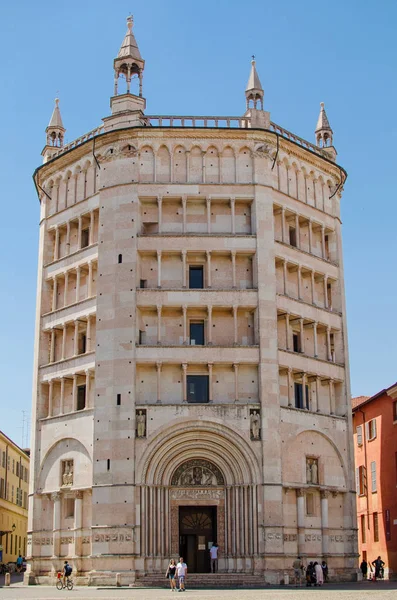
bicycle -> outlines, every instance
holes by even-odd
[[[73,589],[73,582],[71,578],[70,577],[66,577],[66,583],[64,583],[63,578],[63,574],[58,572],[57,577],[57,581],[56,586],[58,590],[67,589],[70,591]]]

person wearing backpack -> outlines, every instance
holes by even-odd
[[[65,587],[66,585],[66,580],[71,576],[72,572],[72,568],[67,561],[64,562],[63,571],[63,583]]]

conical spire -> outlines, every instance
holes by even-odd
[[[256,63],[253,55],[251,63],[251,69],[250,74],[245,92],[246,99],[246,103],[247,111],[250,107],[250,102],[252,102],[252,108],[256,109],[259,100],[261,110],[263,110],[263,105],[264,93],[256,68]]]
[[[59,107],[59,100],[57,97],[55,100],[55,105],[48,127],[46,128],[47,140],[47,146],[51,146],[62,147],[64,140],[64,134],[66,130],[63,125],[62,119]]]
[[[63,124],[59,107],[59,98],[55,98],[55,105],[48,127],[51,128],[62,128],[63,130]]]
[[[117,58],[124,58],[128,57],[137,59],[142,61],[142,58],[136,41],[133,32],[132,34],[133,21],[133,17],[130,15],[127,19],[127,25],[128,29],[123,42],[120,48]]]
[[[333,146],[333,132],[330,126],[325,110],[323,101],[320,104],[320,112],[317,123],[315,132],[317,145],[320,147]]]
[[[133,17],[129,16],[127,19],[127,32],[114,63],[114,73],[115,77],[114,90],[114,96],[118,96],[118,80],[121,74],[124,75],[126,82],[126,93],[129,94],[130,90],[131,80],[134,75],[138,75],[139,81],[139,96],[142,97],[142,84],[144,65],[144,61],[141,56],[136,40],[132,31],[133,25]]]

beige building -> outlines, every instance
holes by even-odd
[[[28,503],[29,473],[29,456],[28,451],[23,450],[0,430],[0,563],[16,562],[19,555],[25,556],[27,547]]]
[[[45,581],[68,557],[82,583],[114,582],[129,583],[150,573],[164,573],[169,558],[184,554],[191,573],[209,570],[209,548],[216,540],[220,546],[220,571],[258,576],[277,583],[298,553],[306,560],[326,558],[333,578],[350,578],[354,573],[357,551],[351,417],[340,213],[340,200],[346,173],[336,162],[332,131],[322,104],[313,145],[273,123],[263,107],[264,93],[253,61],[245,95],[246,111],[243,116],[148,116],[142,90],[144,63],[137,46],[129,17],[127,33],[114,64],[114,94],[111,100],[111,115],[103,119],[103,125],[65,146],[58,99],[48,128],[43,164],[33,174],[41,206],[32,443],[34,463],[30,492],[29,552],[31,556],[27,582]]]

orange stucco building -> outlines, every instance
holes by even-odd
[[[352,400],[353,410],[354,440],[357,499],[357,515],[360,562],[365,558],[370,563],[380,555],[385,563],[385,577],[397,578],[397,408],[397,382],[394,385],[370,397],[361,396]]]

